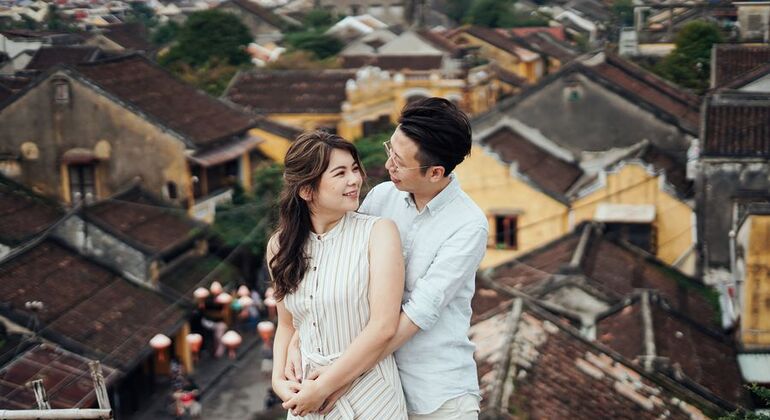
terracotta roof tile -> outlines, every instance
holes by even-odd
[[[99,49],[95,47],[83,46],[58,46],[46,47],[44,46],[37,50],[35,54],[25,68],[27,70],[44,71],[59,64],[66,65],[74,65],[82,63],[94,61],[99,55]]]
[[[706,388],[720,398],[737,405],[743,405],[747,403],[743,389],[740,370],[737,361],[736,350],[730,338],[686,318],[667,307],[666,303],[653,294],[650,297],[650,313],[656,356],[660,358],[655,364],[663,363],[662,369],[671,369],[675,364],[679,366],[688,379]],[[628,305],[597,320],[597,340],[617,351],[630,360],[639,360],[645,353],[643,338],[645,329],[643,320],[641,298],[636,298]]]
[[[513,35],[524,38],[529,36],[533,34],[543,33],[547,34],[555,39],[559,41],[566,41],[566,35],[564,29],[564,27],[560,26],[554,27],[530,27],[516,28],[504,29],[508,32]]]
[[[346,99],[346,81],[355,78],[355,72],[350,70],[255,70],[247,72],[240,73],[232,83],[225,95],[230,101],[245,107],[258,114],[285,113],[340,113],[342,104]]]
[[[110,25],[103,28],[103,35],[107,38],[120,45],[128,50],[149,52],[153,47],[148,37],[148,32],[146,27],[140,23],[136,22],[126,23]]]
[[[712,55],[713,62],[712,67],[713,74],[712,79],[714,80],[713,87],[720,87],[747,73],[762,65],[770,63],[770,45],[721,44],[717,44],[714,49]]]
[[[504,35],[493,29],[477,26],[467,26],[462,29],[462,31],[467,33],[505,51],[518,57],[519,55],[519,49],[523,48]]]
[[[254,1],[248,0],[228,0],[233,4],[258,17],[265,22],[278,29],[281,29],[283,25],[281,18],[269,10],[262,7]]]
[[[88,364],[89,360],[76,354],[50,344],[40,344],[28,350],[0,369],[0,378],[3,378],[3,385],[0,385],[0,406],[13,409],[37,409],[36,399],[32,390],[26,383],[36,379],[42,379],[47,396],[52,409],[78,408],[89,408],[95,405],[96,398]],[[110,387],[116,380],[118,373],[115,369],[102,364],[102,370],[106,385]]]
[[[462,48],[455,44],[448,38],[439,32],[424,29],[416,31],[420,37],[435,47],[450,54],[451,55],[456,57],[462,53]]]
[[[764,93],[736,92],[719,92],[708,96],[706,100],[704,124],[702,139],[702,155],[707,156],[742,157],[770,157],[770,94]]]
[[[202,280],[209,279],[208,284],[215,280],[219,281],[222,285],[237,285],[240,279],[238,272],[233,266],[226,262],[213,256],[187,258],[181,261],[168,271],[163,273],[160,279],[162,285],[171,289],[176,293],[180,295],[192,298],[192,291],[201,285]]]
[[[120,58],[79,65],[77,71],[123,101],[137,108],[188,139],[198,147],[209,147],[222,140],[243,134],[254,125],[249,116],[233,109],[220,101],[179,80],[146,58],[136,53]]]
[[[164,204],[138,188],[134,188],[113,198],[97,203],[90,207],[83,213],[85,217],[118,236],[130,240],[132,244],[140,246],[142,251],[152,254],[161,254],[172,251],[199,236],[205,231],[204,225],[188,217],[187,213],[184,209],[172,207]]]
[[[568,190],[583,173],[578,165],[561,159],[533,143],[511,128],[507,127],[502,127],[479,141],[494,152],[504,161],[509,164],[516,163],[518,171],[543,189],[559,195],[565,194]]]
[[[585,66],[588,70],[593,70],[603,78],[611,82],[616,87],[630,95],[632,99],[640,100],[672,117],[684,128],[692,132],[697,133],[700,121],[700,102],[698,97],[675,87],[662,79],[642,69],[635,65],[612,54],[607,54],[604,62],[595,66]]]
[[[58,205],[34,194],[22,186],[0,176],[0,242],[9,245],[17,245],[40,233],[58,220],[63,213]]]
[[[604,347],[596,345],[581,337],[577,331],[560,323],[558,319],[530,303],[523,303],[521,312],[506,310],[473,326],[470,332],[471,339],[477,346],[475,355],[478,364],[482,397],[482,418],[511,419],[523,418],[536,419],[595,419],[608,417],[630,419],[654,419],[664,417],[674,419],[690,419],[692,414],[707,417],[711,414],[720,414],[720,408],[670,380],[664,380],[657,374],[644,374],[628,360]]]

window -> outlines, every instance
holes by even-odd
[[[70,194],[71,203],[75,205],[79,203],[83,200],[87,203],[93,201],[96,195],[95,174],[95,164],[73,164],[68,167]]]
[[[494,215],[494,246],[499,249],[517,249],[517,215]]]
[[[58,104],[68,104],[70,101],[70,87],[69,83],[65,80],[56,80],[53,82],[54,90],[54,102]]]
[[[605,223],[607,235],[627,242],[635,246],[654,254],[656,253],[656,232],[652,224],[646,223]]]
[[[178,191],[176,183],[170,181],[166,183],[166,195],[168,199],[172,200],[176,200],[178,197]]]
[[[748,17],[748,24],[747,31],[753,32],[762,30],[762,16],[758,14],[750,14]]]

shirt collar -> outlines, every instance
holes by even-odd
[[[443,207],[454,199],[460,189],[459,184],[454,173],[449,174],[450,183],[431,200],[427,203],[426,207],[431,214],[435,213],[441,210]],[[403,198],[408,206],[416,206],[412,197],[412,194],[408,192],[402,191]]]

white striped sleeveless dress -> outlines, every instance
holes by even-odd
[[[286,309],[292,314],[294,326],[299,333],[304,373],[308,373],[318,367],[330,365],[342,354],[367,325],[370,316],[369,295],[369,237],[377,217],[348,212],[334,228],[322,235],[312,234],[306,245],[309,267],[296,292],[285,296]],[[354,381],[352,387],[335,405],[333,410],[325,416],[315,413],[301,418],[308,420],[327,419],[358,420],[407,419],[406,404],[395,360],[392,355],[380,362],[371,370]],[[300,419],[289,413],[288,419]]]

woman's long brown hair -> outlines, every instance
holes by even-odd
[[[285,156],[284,184],[279,201],[278,243],[279,249],[268,263],[275,286],[275,298],[281,300],[288,294],[295,292],[308,268],[308,257],[305,250],[305,245],[311,232],[312,226],[310,216],[311,212],[307,202],[299,196],[302,190],[309,187],[311,191],[316,192],[323,174],[328,167],[332,150],[339,149],[349,152],[360,169],[362,176],[366,177],[356,149],[353,144],[336,135],[321,131],[302,133],[293,143]]]

